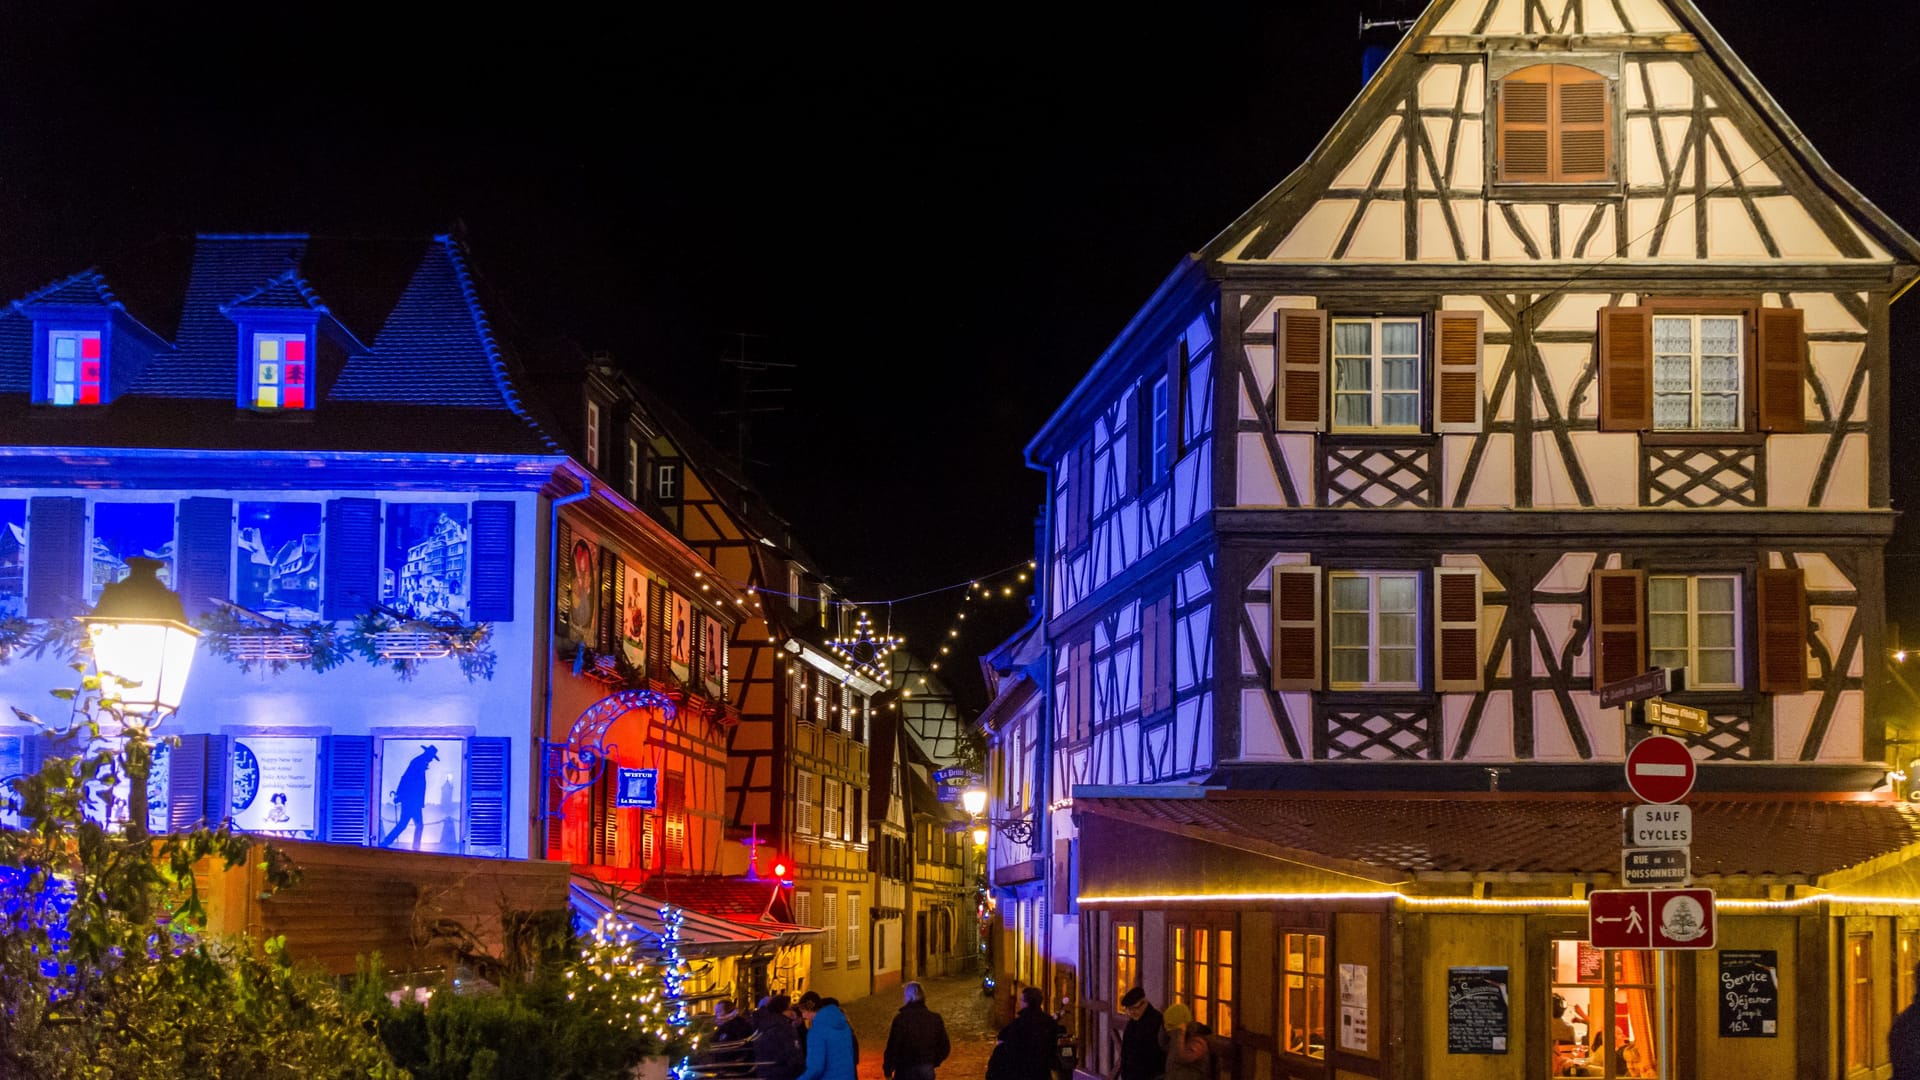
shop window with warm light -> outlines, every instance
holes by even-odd
[[[1546,1047],[1548,1075],[1617,1078],[1650,1078],[1660,1075],[1659,1014],[1660,991],[1656,953],[1646,950],[1598,950],[1579,940],[1555,940],[1551,942],[1549,999],[1546,1003],[1549,1029]]]
[[[1139,984],[1139,949],[1138,926],[1131,921],[1119,921],[1114,924],[1114,957],[1115,987],[1113,1001],[1120,1002],[1131,988]]]
[[[1187,1004],[1198,1022],[1208,1025],[1216,1035],[1232,1036],[1234,1023],[1234,918],[1228,915],[1195,918],[1192,922],[1169,925],[1169,979],[1172,989],[1167,999]]]
[[[1281,1017],[1282,1048],[1287,1054],[1323,1060],[1326,1055],[1326,1021],[1328,992],[1326,974],[1328,948],[1326,934],[1289,931],[1284,936],[1284,948],[1281,959],[1282,988]]]

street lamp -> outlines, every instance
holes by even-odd
[[[988,799],[988,793],[982,788],[972,788],[962,793],[961,798],[962,805],[974,822],[975,844],[984,845],[987,826],[997,829],[1012,842],[1024,846],[1031,846],[1033,823],[1031,818],[1004,819],[1000,818],[982,818]]]
[[[988,830],[983,826],[975,826],[971,832],[973,842],[976,847],[984,846],[988,837]]]
[[[105,586],[92,613],[80,619],[89,634],[104,707],[112,713],[126,736],[125,750],[130,789],[128,835],[138,841],[147,837],[147,782],[152,764],[148,733],[179,707],[199,635],[188,623],[180,597],[157,578],[161,560],[137,557],[127,559],[128,577]]]
[[[962,806],[970,817],[978,817],[984,810],[988,800],[988,793],[982,788],[971,788],[964,792],[961,797]]]

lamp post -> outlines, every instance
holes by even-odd
[[[989,827],[996,829],[1014,843],[1024,846],[1031,846],[1033,822],[1031,818],[982,818],[981,814],[985,810],[988,800],[988,793],[982,788],[973,788],[961,793],[962,806],[973,820],[975,843],[984,845],[986,837],[985,830]]]
[[[128,559],[128,577],[105,586],[92,613],[80,619],[89,634],[104,708],[112,713],[123,734],[129,784],[127,836],[135,842],[149,837],[147,785],[151,768],[150,732],[179,706],[200,634],[189,625],[179,596],[157,578],[162,561],[137,557]]]

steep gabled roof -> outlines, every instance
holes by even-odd
[[[156,358],[132,385],[132,394],[234,401],[238,374],[238,333],[236,324],[222,310],[225,305],[258,292],[288,272],[296,270],[309,242],[305,234],[204,234],[198,237],[173,352]]]
[[[240,311],[258,312],[271,311],[285,311],[308,312],[324,315],[330,314],[330,309],[319,297],[310,283],[295,270],[289,269],[253,290],[219,306],[221,313]]]
[[[51,284],[13,303],[13,308],[20,309],[41,305],[101,306],[119,310],[123,307],[110,288],[104,276],[96,268],[90,268]]]
[[[1387,60],[1302,164],[1204,247],[1200,256],[1213,266],[1265,261],[1319,205],[1320,198],[1359,155],[1381,152],[1378,136],[1413,88],[1433,42],[1482,41],[1487,45],[1550,46],[1537,55],[1549,62],[1555,49],[1577,48],[1593,34],[1598,49],[1657,54],[1668,40],[1691,35],[1685,51],[1705,56],[1725,79],[1736,101],[1715,102],[1723,110],[1740,107],[1764,125],[1777,147],[1753,146],[1752,152],[1773,171],[1793,170],[1806,178],[1807,198],[1831,200],[1839,215],[1814,206],[1807,211],[1833,240],[1844,260],[1894,262],[1896,282],[1910,281],[1920,270],[1920,243],[1835,172],[1690,0],[1653,0],[1625,5],[1609,0],[1549,0],[1548,4],[1507,0],[1437,0],[1424,11]],[[1427,175],[1418,154],[1409,152],[1408,177]],[[1475,200],[1487,198],[1483,188],[1456,192]],[[1359,220],[1356,215],[1346,227],[1348,237]],[[1407,208],[1409,237],[1416,227]],[[1323,261],[1299,256],[1289,262]],[[1493,138],[1489,122],[1483,136]]]

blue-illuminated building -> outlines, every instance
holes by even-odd
[[[569,460],[519,394],[514,363],[495,334],[462,245],[449,236],[411,244],[325,242],[298,235],[200,235],[170,275],[166,258],[80,271],[0,310],[0,619],[27,641],[85,611],[130,556],[158,556],[193,618],[210,620],[183,706],[162,732],[181,738],[154,777],[155,813],[176,827],[231,817],[241,828],[295,838],[473,855],[526,857],[546,699],[546,548],[553,486],[572,474]],[[56,648],[36,656],[17,644],[0,656],[0,706],[64,715],[49,691],[77,678]],[[30,769],[45,744],[0,707],[0,759]]]

